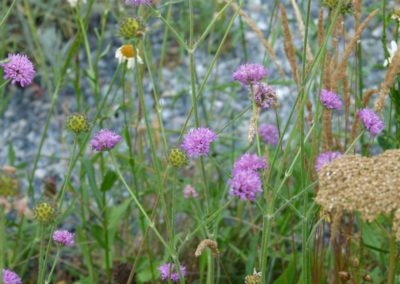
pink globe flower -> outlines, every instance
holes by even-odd
[[[177,270],[175,269],[175,265],[171,263],[166,263],[158,267],[159,272],[160,271],[162,280],[169,280],[169,279],[173,282],[179,282],[179,274]],[[186,270],[185,266],[182,266],[181,264],[180,269],[183,277],[185,277],[187,273]]]
[[[363,124],[367,131],[371,133],[371,135],[375,136],[381,132],[384,128],[384,124],[383,122],[377,114],[373,111],[370,109],[366,108],[359,111],[358,116],[360,120]]]
[[[233,178],[229,181],[230,189],[230,194],[238,197],[242,200],[246,200],[255,201],[257,192],[262,192],[262,184],[260,174],[257,172],[249,170],[244,170],[234,173]]]
[[[68,232],[70,231],[64,230],[56,230],[53,234],[53,241],[62,246],[67,247],[74,245],[75,241],[74,242],[75,234]]]
[[[0,65],[4,70],[4,79],[11,80],[11,83],[14,84],[19,83],[22,88],[31,84],[35,75],[34,65],[32,63],[26,55],[14,54],[9,54],[8,57],[7,62]]]
[[[210,144],[217,139],[217,135],[211,130],[207,128],[201,128],[193,129],[188,132],[184,137],[181,146],[188,156],[192,158],[196,158],[202,156],[207,156],[209,152],[210,148]]]
[[[333,109],[337,110],[341,110],[342,108],[342,102],[337,94],[331,91],[324,89],[321,91],[320,100],[321,102],[324,107],[331,110]]]
[[[237,81],[241,81],[242,85],[247,85],[255,83],[260,81],[265,77],[268,75],[268,71],[263,65],[257,64],[245,64],[238,67],[233,74],[233,80]]]
[[[278,130],[275,125],[271,124],[261,124],[259,127],[259,131],[260,135],[264,142],[273,146],[275,146],[278,144],[279,138],[279,134]]]
[[[3,269],[2,272],[3,284],[22,284],[22,280],[21,279],[16,273],[12,271],[7,269]]]
[[[122,137],[119,135],[110,130],[106,129],[101,129],[94,137],[90,142],[91,148],[96,151],[101,152],[99,151],[110,150],[115,147],[116,144],[122,140]]]
[[[198,196],[198,194],[194,187],[190,185],[186,185],[184,188],[183,193],[185,199],[193,198],[197,198]]]
[[[233,168],[233,175],[236,175],[236,173],[244,171],[257,171],[262,169],[266,169],[268,166],[265,160],[262,158],[254,154],[245,154],[238,158],[235,162]]]

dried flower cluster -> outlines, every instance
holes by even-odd
[[[381,214],[387,215],[396,210],[397,217],[400,218],[400,192],[397,187],[400,183],[400,150],[388,150],[382,154],[371,158],[363,157],[356,155],[343,155],[322,168],[318,173],[320,189],[316,198],[316,202],[322,206],[324,210],[329,212],[334,211],[340,212],[344,211],[353,212],[358,211],[366,221],[373,221]]]

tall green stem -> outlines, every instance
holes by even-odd
[[[395,279],[396,265],[396,254],[397,256],[396,250],[395,235],[392,231],[389,238],[389,245],[390,251],[389,249],[390,257],[389,255],[390,260],[389,265],[389,270],[388,275],[387,284],[394,284]]]
[[[5,246],[6,248],[5,241],[6,243],[5,236],[5,210],[3,206],[1,204],[0,206],[0,284],[3,284],[3,281],[2,272],[5,267]]]
[[[60,255],[60,248],[57,248],[57,252],[51,269],[49,274],[47,278],[46,284],[50,284],[51,283],[51,279],[57,263]]]

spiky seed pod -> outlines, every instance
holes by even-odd
[[[343,14],[350,13],[352,13],[352,8],[353,8],[351,0],[343,0],[342,3],[341,11],[339,11]],[[333,10],[335,10],[339,3],[339,0],[323,0],[322,3],[325,6]]]
[[[141,20],[137,18],[127,17],[121,22],[119,30],[120,36],[124,38],[125,39],[129,39],[138,38],[143,36],[145,32],[145,27],[142,21]]]
[[[85,115],[81,114],[73,114],[69,116],[66,123],[66,128],[70,131],[76,134],[78,134],[88,132],[90,128],[90,124],[88,119],[87,119]]]
[[[182,167],[186,165],[187,165],[188,161],[187,155],[186,155],[184,151],[183,151],[178,148],[175,148],[171,150],[168,156],[168,161],[172,166],[177,167]]]
[[[33,213],[34,211],[34,217],[39,223],[46,224],[52,223],[55,219],[57,214],[56,215],[56,210],[55,206],[53,206],[51,202],[47,201],[40,201],[34,208]]]
[[[0,174],[0,197],[7,197],[16,196],[18,193],[18,182],[16,178],[3,172],[1,173]]]

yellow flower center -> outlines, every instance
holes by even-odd
[[[135,55],[135,49],[133,45],[127,44],[125,45],[123,45],[120,49],[121,52],[123,56],[129,58],[133,58]]]

